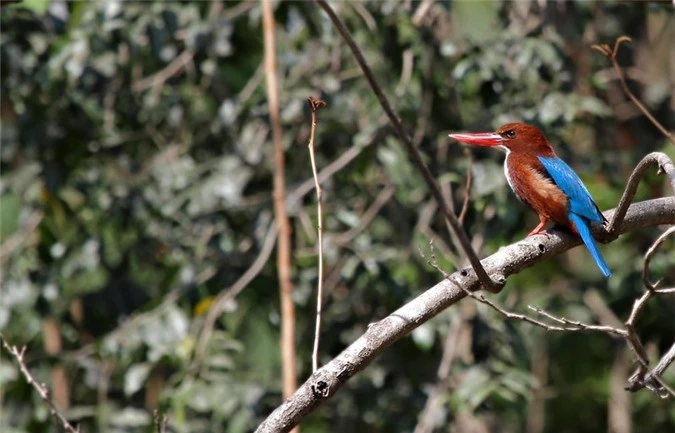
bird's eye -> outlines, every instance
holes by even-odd
[[[516,131],[512,129],[504,132],[503,135],[508,138],[514,138],[516,135]]]

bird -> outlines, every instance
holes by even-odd
[[[454,133],[448,135],[457,141],[471,145],[486,147],[498,147],[506,152],[504,171],[508,184],[518,198],[538,214],[540,223],[529,233],[527,237],[539,234],[548,235],[544,228],[550,220],[580,236],[603,275],[609,279],[611,270],[604,260],[590,231],[590,223],[598,223],[604,225],[607,221],[584,184],[572,168],[557,156],[552,146],[542,131],[534,126],[523,123],[507,123],[494,132],[486,133]]]

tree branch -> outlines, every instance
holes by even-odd
[[[317,172],[315,156],[315,133],[317,122],[317,110],[325,106],[325,101],[310,97],[308,101],[311,108],[311,129],[308,147],[315,186],[317,198],[317,221],[318,243],[318,277],[317,294],[316,315],[315,332],[312,356],[312,371],[315,372],[318,368],[318,363],[320,336],[320,329],[322,308],[323,290],[323,230],[322,191]]]
[[[627,185],[616,209],[616,211],[610,221],[607,231],[610,235],[614,235],[620,229],[620,225],[630,204],[635,196],[639,182],[648,168],[654,165],[658,167],[657,173],[665,172],[667,176],[674,195],[675,195],[675,166],[668,156],[660,152],[654,152],[645,156],[636,167],[629,178]]]
[[[457,237],[462,248],[472,267],[482,284],[483,288],[493,292],[499,292],[503,286],[503,281],[492,281],[483,267],[460,223],[443,198],[441,191],[429,169],[423,161],[420,153],[405,130],[399,118],[392,108],[387,98],[377,82],[363,54],[344,24],[325,0],[316,0],[317,4],[324,10],[351,50],[384,111],[387,115],[399,138],[404,145],[414,165],[422,175],[445,218]]]
[[[473,291],[479,289],[481,284],[476,275],[461,269],[450,276],[460,287],[444,279],[388,316],[372,324],[364,334],[330,362],[315,372],[293,395],[274,411],[257,429],[257,433],[287,432],[319,405],[338,391],[346,381],[368,365],[384,350],[398,340],[448,307],[467,297],[464,290]],[[535,264],[544,259],[552,257],[580,244],[580,239],[570,234],[552,230],[548,237],[531,237],[504,247],[482,261],[484,268],[494,279],[505,281],[507,277]],[[675,224],[675,198],[669,197],[639,202],[630,206],[619,229],[620,234],[662,224]],[[614,218],[614,210],[606,212],[606,216]],[[596,227],[596,231],[604,231],[601,227]]]
[[[17,346],[11,345],[0,333],[0,339],[3,345],[6,349],[16,360],[21,372],[27,383],[35,389],[40,397],[50,408],[51,415],[59,421],[65,431],[69,433],[80,433],[80,426],[74,427],[60,411],[50,397],[46,385],[37,381],[28,368],[25,362],[26,345],[19,349]]]

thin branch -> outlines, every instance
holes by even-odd
[[[156,408],[153,412],[153,420],[155,427],[155,433],[167,433],[168,418],[166,414],[162,413],[161,414]]]
[[[206,349],[209,340],[212,334],[215,323],[226,307],[262,270],[271,255],[277,240],[278,230],[278,226],[276,220],[272,220],[264,239],[260,252],[252,264],[239,278],[239,279],[228,288],[220,293],[214,300],[205,318],[204,324],[201,329],[195,349],[195,360],[201,359]]]
[[[318,370],[288,399],[271,413],[256,431],[262,433],[288,431],[323,402],[334,394],[352,377],[367,366],[389,346],[444,310],[467,296],[465,289],[472,292],[480,288],[482,284],[475,275],[461,269],[450,276],[460,287],[444,279],[386,317],[370,325],[366,332],[336,357]],[[505,281],[507,277],[535,264],[546,258],[552,257],[580,244],[579,237],[553,230],[548,237],[531,237],[504,247],[481,262],[494,275]],[[675,223],[675,198],[669,197],[635,203],[630,206],[620,230],[624,233],[658,225]],[[613,217],[614,210],[606,212],[607,217]]]
[[[193,59],[194,53],[188,50],[184,51],[170,62],[165,68],[150,76],[144,78],[132,84],[132,90],[135,92],[141,92],[164,83],[164,82],[178,73]]]
[[[412,21],[415,26],[419,27],[424,19],[426,14],[433,4],[433,0],[423,0],[415,12],[413,16]]]
[[[660,377],[663,373],[675,359],[675,343],[673,343],[669,350],[663,355],[657,364],[644,378],[644,382],[647,383],[651,381],[656,377]],[[670,392],[675,398],[675,394],[671,391]]]
[[[266,235],[261,250],[251,266],[233,285],[225,289],[217,296],[208,312],[201,330],[195,352],[195,358],[200,359],[203,355],[204,351],[212,333],[215,322],[224,309],[262,270],[273,250],[278,232],[278,227],[273,219]],[[364,146],[352,146],[335,160],[322,169],[318,174],[319,182],[324,182],[345,167],[360,155],[365,148],[378,141],[375,136],[368,144]],[[288,194],[288,203],[297,202],[313,189],[314,182],[313,178],[309,178]]]
[[[659,152],[654,152],[645,156],[638,164],[630,176],[623,194],[617,206],[616,211],[610,221],[607,231],[609,235],[614,236],[616,232],[620,230],[620,226],[627,210],[635,195],[639,182],[644,176],[648,168],[654,165],[658,167],[658,173],[665,172],[668,178],[669,183],[675,196],[675,166],[671,160],[666,154]]]
[[[609,58],[620,82],[623,91],[637,107],[651,122],[664,136],[674,144],[675,144],[675,138],[649,111],[633,93],[628,86],[623,73],[617,59],[618,50],[624,42],[632,42],[631,38],[625,36],[621,36],[616,39],[612,50],[607,44],[590,46],[591,48],[602,53]]]
[[[318,281],[316,311],[316,317],[314,343],[312,355],[312,371],[315,372],[318,368],[318,359],[320,336],[320,329],[322,308],[323,290],[323,230],[322,191],[317,172],[315,156],[315,133],[317,121],[317,110],[325,106],[325,101],[310,97],[308,101],[311,108],[311,128],[308,146],[317,197],[317,221],[318,243],[319,254],[318,273]]]
[[[278,74],[276,58],[275,21],[271,0],[261,0],[263,20],[264,52],[264,62],[270,119],[272,126],[275,160],[274,181],[274,203],[275,215],[278,226],[279,234],[277,249],[277,270],[280,288],[281,308],[281,340],[282,372],[282,391],[285,398],[291,395],[297,387],[295,342],[295,308],[292,296],[293,288],[291,277],[292,267],[290,225],[286,207],[285,174],[285,160],[280,112]]]
[[[587,324],[579,321],[573,321],[564,317],[557,317],[539,307],[528,305],[528,308],[553,321],[566,326],[565,331],[594,331],[612,334],[624,338],[628,336],[628,332],[624,330],[616,328],[612,326],[596,325]]]
[[[369,225],[383,207],[395,193],[395,187],[392,185],[387,185],[380,193],[369,207],[359,219],[358,225],[333,237],[333,243],[337,245],[344,245],[348,244]]]
[[[658,249],[663,242],[671,235],[675,232],[675,226],[665,231],[652,245],[648,250],[645,256],[643,265],[643,269],[642,273],[643,283],[648,290],[652,291],[656,289],[662,281],[660,280],[653,284],[650,282],[649,275],[649,265],[654,254]]]
[[[484,289],[494,292],[500,291],[503,286],[499,281],[493,281],[483,267],[462,227],[457,218],[450,210],[442,196],[441,191],[430,171],[424,162],[419,151],[414,145],[375,78],[363,54],[344,24],[331,7],[325,0],[314,0],[326,13],[351,50],[355,58],[382,107],[406,149],[414,165],[421,173],[440,209],[456,235],[462,248],[472,267],[482,284]]]
[[[468,164],[466,176],[464,194],[464,198],[461,210],[458,219],[462,226],[468,209],[470,197],[470,193],[472,186],[473,181],[472,172],[472,167],[473,157],[471,152],[467,149],[465,149],[465,154],[468,159]]]
[[[15,358],[20,370],[26,381],[30,385],[34,388],[42,400],[49,406],[51,415],[59,421],[65,431],[72,433],[80,433],[79,425],[75,428],[60,411],[49,396],[49,392],[46,385],[37,381],[28,368],[25,362],[26,345],[19,349],[18,347],[10,344],[0,332],[0,340],[7,351]]]
[[[325,167],[319,173],[318,178],[320,183],[324,182],[351,162],[362,153],[364,149],[370,146],[382,142],[378,139],[380,135],[376,130],[368,144],[361,146],[353,146],[343,153],[336,159]],[[289,204],[298,201],[314,188],[314,182],[313,178],[309,178],[302,183],[292,192],[288,196]],[[378,130],[384,123],[384,119],[378,120]]]

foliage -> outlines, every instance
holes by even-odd
[[[0,206],[3,279],[0,300],[0,331],[14,344],[28,344],[30,369],[54,388],[53,395],[84,431],[150,431],[155,407],[168,414],[172,431],[249,432],[280,401],[279,306],[274,261],[226,308],[200,364],[194,359],[195,341],[213,297],[231,285],[253,262],[273,221],[271,194],[273,159],[264,84],[261,14],[258,2],[72,2],[36,0],[1,9],[2,132]],[[670,131],[675,127],[672,72],[673,10],[668,4],[568,2],[435,2],[421,21],[412,18],[422,5],[414,2],[335,3],[436,176],[454,189],[455,208],[460,209],[468,162],[463,149],[445,138],[450,129],[488,130],[515,118],[542,126],[564,157],[578,169],[602,209],[614,207],[633,165],[646,153],[666,146],[662,137],[623,97],[605,59],[588,48],[626,33],[636,42],[622,53],[622,64],[636,68],[631,84]],[[301,185],[310,178],[308,95],[322,97],[329,105],[320,111],[316,142],[320,170],[352,150],[358,155],[324,183],[327,282],[321,358],[325,363],[378,319],[441,278],[418,253],[433,239],[440,260],[447,269],[457,266],[442,218],[435,215],[431,197],[400,146],[348,49],[320,10],[309,2],[276,3],[278,61],[292,223],[300,379],[308,377],[317,273],[314,196]],[[391,349],[306,421],[305,431],[412,431],[432,385],[450,321],[461,316],[470,330],[451,371],[451,385],[436,423],[440,431],[474,422],[492,431],[523,431],[537,389],[546,387],[545,432],[606,430],[612,364],[624,349],[600,334],[547,335],[468,303],[445,313]],[[596,287],[619,317],[624,317],[641,286],[642,255],[657,232],[651,230],[624,237],[602,251],[616,276],[605,283],[581,248],[512,277],[499,301],[520,310],[532,303],[572,318],[593,320],[583,292]],[[479,242],[481,257],[523,236],[537,221],[508,191],[501,176],[501,155],[476,150],[471,167],[475,180],[465,227]],[[4,353],[0,365],[0,423],[5,431],[53,432],[53,420]],[[643,392],[632,396],[631,418],[643,433],[675,429],[673,404]],[[653,351],[663,350],[673,342],[672,301],[653,307],[642,330]],[[394,197],[347,243],[341,235],[358,227],[367,208],[389,184],[395,187]],[[674,276],[675,250],[671,241],[653,261],[654,274]],[[654,176],[640,189],[639,199],[664,195],[662,180]],[[549,371],[537,378],[535,352],[547,360]],[[53,383],[57,366],[66,369],[66,382]]]

